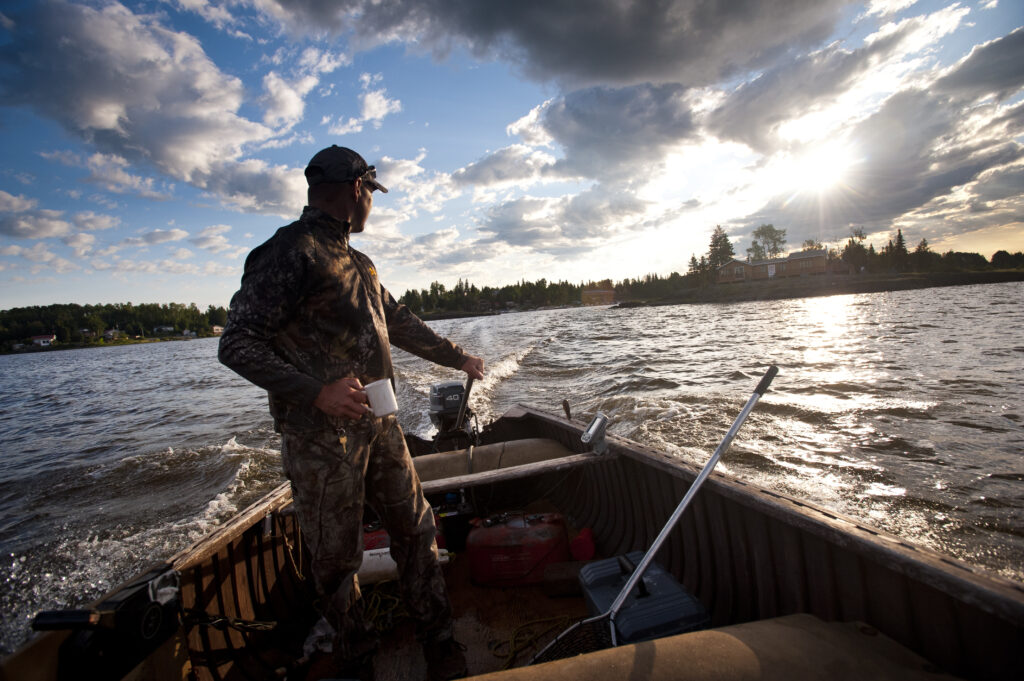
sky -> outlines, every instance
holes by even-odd
[[[581,282],[686,272],[690,258],[706,253],[713,228],[723,227],[741,258],[761,223],[785,230],[789,250],[809,239],[840,247],[859,228],[880,248],[899,228],[911,249],[925,238],[933,251],[1024,251],[1024,3],[1014,0],[972,2],[795,0],[589,0],[156,0],[124,3],[3,0],[0,11],[0,309],[58,303],[190,303],[226,306],[239,283],[246,253],[299,216],[305,201],[304,166],[319,149],[334,144],[354,148],[375,166],[388,194],[377,193],[367,229],[352,244],[369,255],[392,294],[465,280],[482,287],[538,280]]]

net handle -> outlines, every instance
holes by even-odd
[[[778,366],[772,365],[761,379],[757,387],[710,458],[668,520],[608,610],[609,619],[613,620],[632,590],[643,576],[646,570],[656,554],[700,487],[713,470],[722,454],[727,451],[740,428],[778,372]],[[614,627],[612,626],[612,635],[613,645],[617,645]]]

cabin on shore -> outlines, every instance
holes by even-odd
[[[583,305],[609,305],[615,303],[615,293],[614,289],[585,289],[581,291],[581,301]]]
[[[733,259],[718,268],[717,282],[722,283],[804,276],[816,274],[824,274],[827,270],[827,251],[822,249],[793,252],[786,257],[749,262]]]
[[[56,340],[56,336],[53,334],[48,334],[44,335],[40,335],[32,336],[31,339],[32,343],[40,347],[50,347]]]

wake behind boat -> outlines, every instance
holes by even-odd
[[[881,532],[860,522],[720,473],[711,474],[677,524],[669,528],[650,568],[623,604],[616,622],[617,646],[530,665],[548,645],[575,623],[604,612],[698,478],[698,472],[668,454],[604,432],[602,421],[585,424],[521,405],[479,431],[467,423],[468,395],[449,384],[432,391],[431,414],[440,431],[434,442],[412,441],[425,494],[436,508],[448,562],[444,568],[455,615],[455,637],[465,644],[470,676],[501,679],[912,678],[1018,679],[1024,676],[1024,587]],[[39,625],[52,628],[3,661],[1,679],[311,679],[311,635],[318,621],[301,533],[291,511],[289,486],[284,484],[207,537],[117,589],[89,609],[49,614]],[[365,598],[373,599],[385,642],[377,661],[377,679],[423,679],[425,663],[389,582],[387,559],[375,575],[360,573]],[[367,524],[366,547],[387,539]],[[370,550],[367,563],[385,556]]]

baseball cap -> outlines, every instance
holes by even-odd
[[[372,188],[387,193],[387,189],[376,180],[376,171],[374,166],[369,166],[363,158],[356,152],[347,148],[333,145],[318,152],[310,161],[305,170],[305,174],[309,187],[324,183],[333,183],[350,182],[360,178]]]

